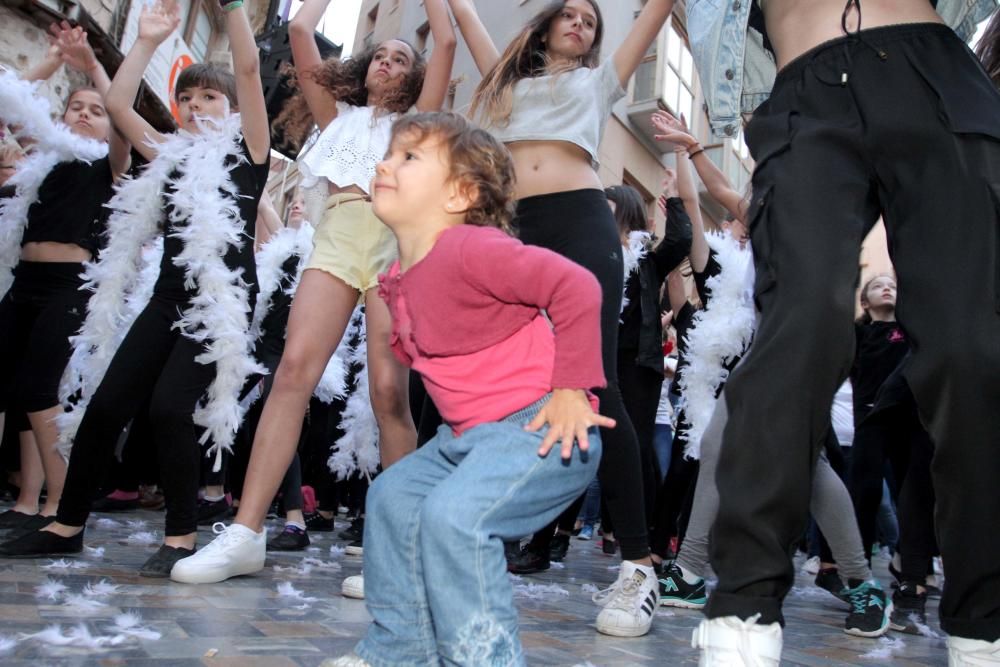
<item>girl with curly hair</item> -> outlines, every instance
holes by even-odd
[[[285,123],[286,135],[300,142],[311,119],[321,133],[313,146],[299,162],[304,187],[325,189],[326,209],[315,232],[313,253],[304,271],[290,313],[284,350],[257,429],[236,521],[199,553],[178,563],[172,572],[173,580],[186,583],[212,583],[263,569],[266,545],[263,524],[269,506],[294,455],[308,403],[326,365],[341,339],[356,306],[363,302],[366,312],[368,366],[372,406],[378,423],[382,466],[387,467],[416,447],[416,433],[407,405],[407,370],[394,359],[389,344],[391,324],[388,308],[377,292],[377,275],[387,269],[397,254],[395,238],[372,211],[369,192],[376,165],[387,151],[393,120],[412,108],[422,111],[439,110],[447,94],[456,40],[444,0],[426,0],[425,4],[435,47],[427,63],[411,45],[400,39],[387,40],[353,59],[322,61],[313,34],[330,0],[307,0],[291,22],[289,30],[300,96],[278,120]]]

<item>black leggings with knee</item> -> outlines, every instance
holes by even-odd
[[[187,303],[186,299],[156,294],[136,320],[115,354],[102,381],[93,394],[74,441],[65,484],[57,515],[58,522],[71,526],[83,526],[89,514],[91,502],[104,480],[120,434],[148,400],[150,425],[157,451],[161,481],[166,503],[165,536],[185,535],[197,531],[197,498],[202,454],[193,415],[196,405],[216,375],[214,364],[205,365],[194,360],[203,350],[203,346],[183,336],[174,325]]]
[[[649,555],[640,453],[637,437],[622,400],[617,373],[618,330],[624,279],[621,243],[616,224],[603,192],[594,188],[525,198],[518,202],[515,224],[520,238],[524,243],[548,248],[579,264],[593,273],[601,285],[603,298],[601,316],[602,360],[608,387],[595,391],[600,400],[600,413],[617,421],[614,429],[601,429],[603,453],[598,474],[605,502],[615,527],[615,537],[621,543],[622,557],[627,560],[638,560]]]

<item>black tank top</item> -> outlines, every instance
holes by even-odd
[[[95,258],[105,243],[104,235],[109,211],[104,205],[111,199],[113,192],[113,180],[109,159],[105,157],[89,164],[82,161],[64,162],[56,165],[44,180],[38,191],[38,200],[29,208],[27,225],[22,240],[22,245],[31,242],[51,242],[75,244],[89,251]]]

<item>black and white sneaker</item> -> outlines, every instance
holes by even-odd
[[[844,588],[844,594],[850,602],[852,608],[845,622],[845,632],[850,635],[874,638],[888,633],[893,606],[886,594],[875,581],[860,582],[852,588]]]
[[[916,584],[909,582],[903,582],[893,594],[892,599],[893,608],[891,613],[890,626],[893,630],[910,634],[921,634],[921,628],[926,628],[927,621],[925,612],[927,597],[927,592],[918,593]]]
[[[597,630],[604,634],[623,637],[636,637],[644,635],[649,631],[658,603],[658,581],[652,567],[638,565],[629,561],[623,561],[618,578],[612,586],[593,595],[593,601],[603,607],[596,620]]]
[[[658,577],[659,595],[659,605],[692,609],[701,609],[707,604],[707,593],[704,579],[700,578],[694,583],[690,584],[684,579],[681,569],[674,563],[670,563]]]
[[[826,590],[838,599],[849,604],[853,604],[846,592],[847,588],[840,576],[837,568],[821,568],[814,580],[815,585]]]

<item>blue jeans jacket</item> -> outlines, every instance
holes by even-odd
[[[720,137],[734,137],[741,127],[741,113],[750,113],[769,96],[776,73],[775,61],[764,48],[762,35],[755,30],[747,29],[752,0],[687,0],[687,27],[693,55],[700,78],[713,132]],[[977,24],[991,14],[1000,4],[1000,0],[937,0],[936,9],[940,16],[965,42],[973,35]]]

